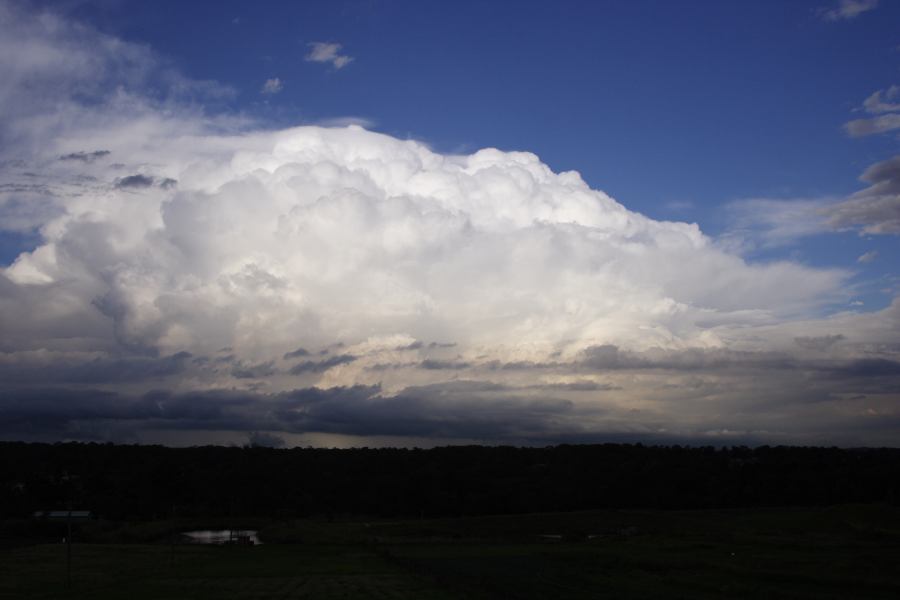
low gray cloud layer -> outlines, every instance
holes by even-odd
[[[43,378],[36,371],[6,382],[0,396],[0,438],[53,439],[99,439],[110,432],[150,441],[154,431],[232,431],[237,440],[247,432],[275,432],[282,436],[316,433],[355,437],[363,441],[372,437],[457,439],[513,443],[547,443],[609,439],[663,439],[694,443],[738,443],[744,440],[822,443],[829,440],[846,443],[889,439],[897,423],[893,400],[900,391],[900,361],[888,358],[834,358],[822,353],[845,341],[837,335],[813,339],[797,338],[797,346],[813,353],[804,358],[785,354],[703,350],[630,353],[609,345],[588,349],[579,361],[557,364],[549,371],[557,380],[535,385],[529,373],[508,380],[462,379],[409,386],[393,391],[379,385],[298,388],[279,392],[244,389],[169,390],[157,387],[183,378],[185,369],[199,379],[216,361],[195,361],[182,356],[140,360],[153,367],[133,368],[128,382],[146,384],[138,387],[97,388],[94,376]],[[269,377],[268,368],[247,376]],[[57,367],[54,361],[44,375]]]
[[[60,160],[66,161],[67,160],[74,160],[86,163],[91,163],[110,154],[110,151],[104,150],[99,150],[91,152],[80,151],[67,154],[60,157]]]

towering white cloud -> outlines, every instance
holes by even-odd
[[[230,136],[203,133],[139,139],[91,163],[78,162],[78,177],[90,176],[93,184],[61,202],[61,211],[43,223],[43,244],[20,257],[4,272],[11,282],[34,293],[72,293],[72,318],[99,311],[113,323],[119,344],[165,351],[209,352],[228,344],[257,358],[279,356],[299,345],[320,346],[339,340],[359,341],[371,337],[409,336],[414,339],[449,339],[484,352],[536,352],[537,358],[607,342],[635,348],[721,344],[715,329],[701,325],[712,315],[727,326],[744,326],[748,313],[767,320],[812,310],[824,299],[837,294],[842,274],[789,264],[751,265],[714,247],[693,224],[654,221],[628,210],[601,192],[589,188],[575,172],[555,174],[533,154],[486,149],[467,156],[440,156],[418,142],[400,140],[353,126],[333,129],[312,127]],[[78,147],[113,147],[106,136],[120,137],[118,131],[107,129]],[[61,189],[75,185],[59,175]],[[56,161],[63,172],[70,161]],[[37,340],[53,332],[34,332]]]

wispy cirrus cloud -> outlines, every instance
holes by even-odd
[[[827,207],[825,211],[830,226],[840,229],[856,229],[866,234],[900,234],[900,154],[868,167],[859,179],[871,185],[840,202]],[[858,137],[882,133],[900,129],[900,86],[893,85],[886,89],[874,92],[863,102],[862,109],[874,117],[852,120],[843,126],[850,136]]]
[[[838,0],[837,4],[829,7],[820,7],[816,12],[821,18],[827,21],[839,21],[855,19],[859,15],[877,8],[879,0]]]
[[[782,199],[754,198],[730,202],[725,208],[728,226],[725,232],[718,237],[717,242],[725,248],[741,254],[750,254],[759,250],[764,250],[792,245],[807,237],[831,231],[825,211],[830,201],[819,199]]]
[[[839,231],[855,231],[868,235],[900,235],[900,155],[868,167],[859,178],[867,187],[843,199],[751,199],[734,202],[727,206],[728,229],[716,240],[722,247],[744,254],[766,249],[792,245],[806,237]],[[860,257],[859,262],[866,263],[874,259],[877,253],[868,253]]]
[[[852,120],[846,123],[844,127],[848,134],[854,137],[861,137],[889,132],[900,128],[900,114],[891,112],[870,118]]]
[[[879,253],[878,251],[870,251],[861,255],[857,258],[857,262],[863,264],[867,264],[872,262],[878,257]]]
[[[867,112],[875,114],[879,113],[900,111],[900,102],[893,102],[900,99],[900,86],[896,85],[892,85],[886,90],[879,90],[870,95],[863,103],[863,107]]]
[[[900,128],[900,103],[894,101],[900,99],[900,86],[892,85],[886,90],[878,90],[871,95],[863,102],[862,110],[876,116],[851,120],[844,125],[845,130],[851,137],[861,137],[888,132]]]
[[[900,155],[871,166],[864,172],[860,179],[870,185],[841,202],[828,206],[825,212],[830,226],[841,229],[858,229],[865,234],[900,234]]]

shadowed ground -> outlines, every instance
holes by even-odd
[[[166,544],[167,532],[185,525],[179,522],[108,526],[94,537],[121,538],[158,537],[157,543],[85,543],[74,546],[74,591],[65,593],[65,547],[60,543],[8,546],[0,559],[0,598],[240,599],[283,598],[641,598],[900,598],[900,509],[886,506],[843,506],[817,509],[761,509],[726,511],[604,511],[454,519],[334,522],[303,520],[265,524],[259,534],[271,543],[255,547],[209,547]]]

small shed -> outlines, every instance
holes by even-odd
[[[93,513],[88,510],[57,510],[35,511],[32,516],[38,520],[59,523],[65,523],[67,531],[63,541],[66,545],[66,585],[67,589],[71,589],[72,583],[72,577],[71,573],[72,563],[72,534],[73,524],[86,521],[93,518]]]
[[[87,510],[49,510],[45,511],[35,511],[32,516],[36,519],[56,521],[82,521],[92,519],[94,516],[92,512]]]

